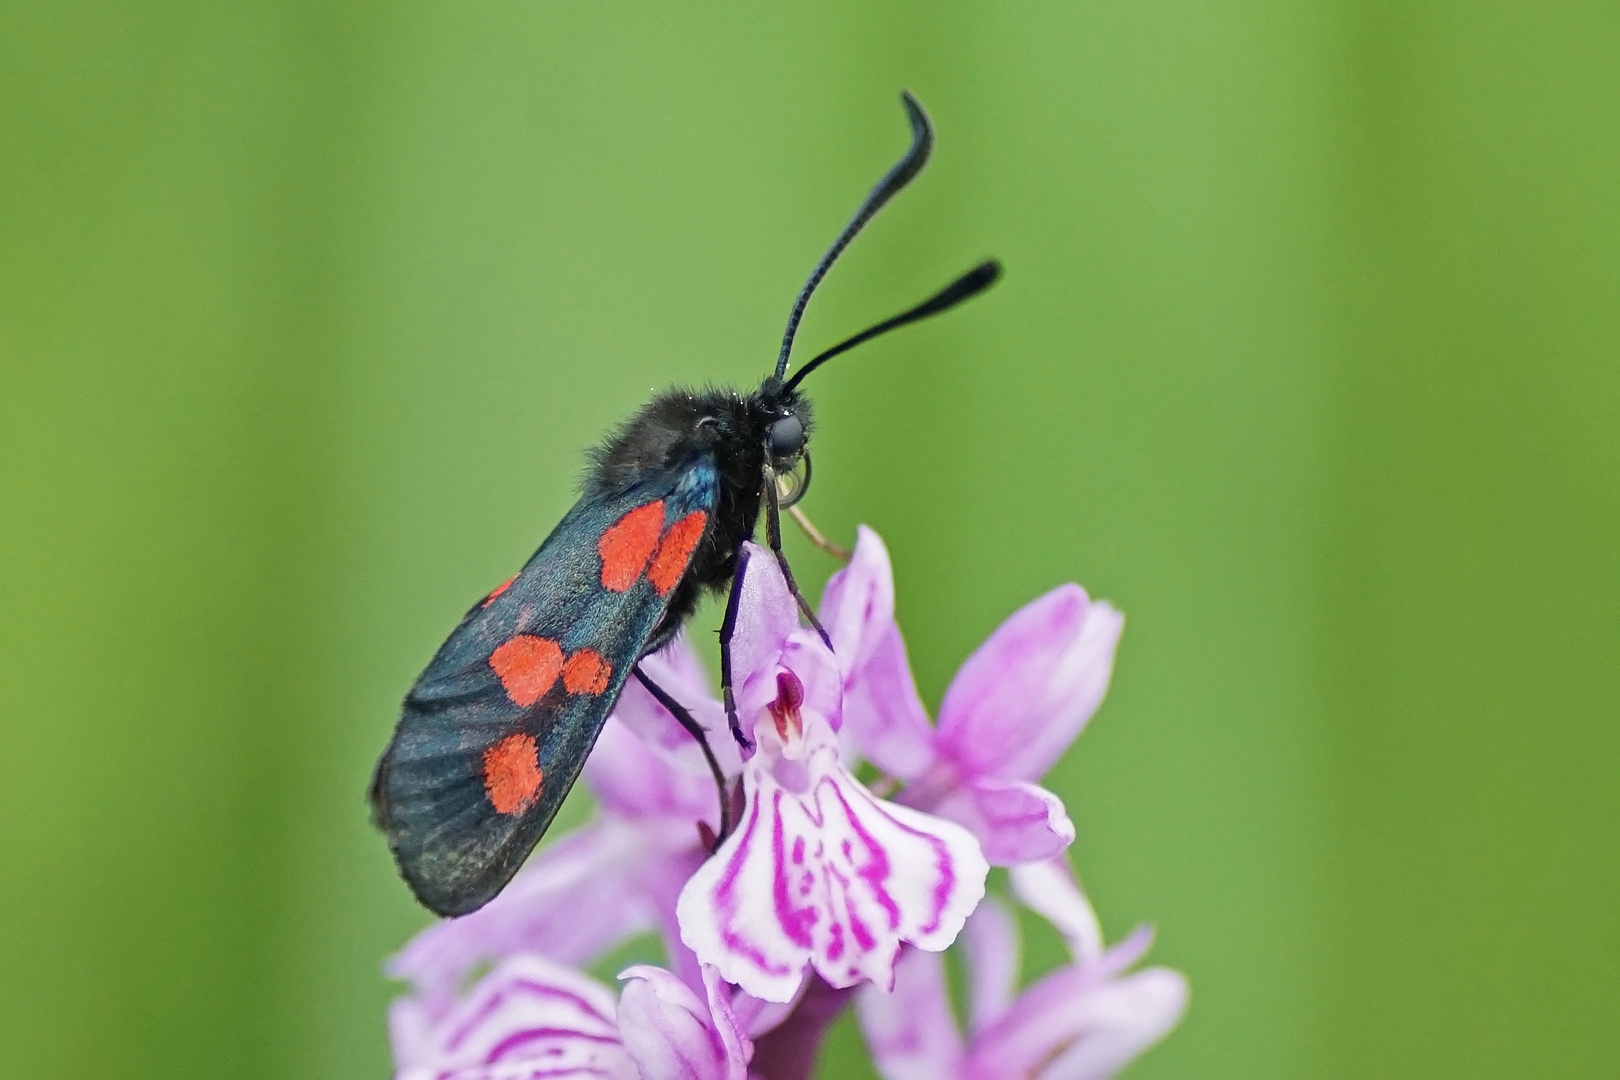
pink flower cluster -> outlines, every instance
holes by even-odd
[[[711,856],[696,825],[718,826],[714,781],[693,741],[638,682],[626,689],[584,771],[600,808],[591,823],[545,847],[498,898],[477,912],[427,928],[391,961],[388,972],[413,986],[392,1008],[391,1029],[399,1077],[411,1080],[517,1080],[594,1076],[641,1080],[798,1080],[809,1076],[827,1024],[853,1005],[880,1074],[889,1079],[1024,1076],[1061,1080],[1110,1077],[1174,1027],[1186,1005],[1185,979],[1162,967],[1128,972],[1150,943],[1144,930],[1109,950],[1063,855],[1075,832],[1059,798],[1036,784],[1082,730],[1105,694],[1122,622],[1116,610],[1068,584],[1019,610],[964,664],[945,695],[936,726],[920,703],[896,621],[890,561],[879,537],[863,527],[852,562],[829,582],[819,613],[834,647],[800,624],[794,600],[771,555],[749,545],[732,656],[738,713],[756,748],[745,761],[729,738],[711,739],[726,774],[742,781],[741,821]],[[1070,945],[1071,963],[1017,991],[1018,941],[1006,904],[985,892],[990,865],[1008,866],[1011,897],[1052,922]],[[726,732],[726,717],[689,645],[681,638],[643,667],[711,732]],[[641,965],[622,971],[619,996],[580,970],[632,936],[659,933],[670,969]],[[967,1034],[952,1017],[940,953],[959,942],[970,978]],[[889,798],[879,797],[853,774],[862,758],[882,772]]]

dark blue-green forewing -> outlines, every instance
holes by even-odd
[[[645,651],[714,516],[719,481],[712,458],[703,457],[611,495],[584,495],[518,574],[470,610],[410,690],[392,740],[376,770],[370,798],[402,874],[422,903],[442,916],[462,914],[482,906],[505,886],[543,834],[574,781],[635,664]]]

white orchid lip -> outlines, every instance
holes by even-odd
[[[892,983],[894,961],[903,943],[937,951],[949,945],[982,895],[988,867],[971,835],[958,826],[873,797],[823,747],[808,760],[814,781],[802,796],[781,785],[769,765],[748,768],[752,788],[742,827],[690,880],[676,907],[684,941],[702,959],[753,996],[780,1002],[795,994],[808,966],[835,988],[870,980],[886,987]]]
[[[683,941],[701,959],[748,993],[765,1000],[785,1001],[796,992],[810,968],[834,988],[869,981],[891,986],[895,960],[905,943],[936,951],[948,947],[983,894],[988,865],[971,833],[954,823],[874,797],[840,760],[838,739],[830,718],[841,714],[842,675],[833,656],[814,635],[799,632],[792,600],[772,559],[749,559],[744,587],[741,622],[750,616],[750,598],[776,610],[757,614],[760,624],[794,627],[773,636],[777,648],[753,655],[755,687],[768,672],[777,691],[753,715],[757,751],[742,770],[746,804],[739,828],[685,886],[676,908]]]

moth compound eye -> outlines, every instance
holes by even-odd
[[[773,422],[769,430],[768,447],[771,456],[776,459],[784,459],[794,457],[803,450],[805,441],[805,430],[802,420],[795,415],[790,414]]]

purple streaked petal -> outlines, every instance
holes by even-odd
[[[709,1008],[684,982],[660,968],[640,964],[625,970],[619,977],[625,983],[618,1006],[618,1024],[626,1049],[642,1077],[675,1080],[727,1080],[736,1074],[728,1066],[726,1049],[712,1023]]]
[[[857,1015],[875,1067],[883,1080],[948,1080],[959,1075],[964,1049],[947,993],[943,956],[939,954],[906,948],[895,965],[894,990],[886,993],[873,984],[862,988],[856,999]]]
[[[1015,998],[1020,964],[1020,944],[1017,924],[1008,909],[993,897],[987,897],[967,920],[962,936],[968,973],[967,999],[970,1030],[977,1033],[1001,1017]]]
[[[536,952],[566,963],[585,963],[623,939],[653,927],[657,913],[637,885],[640,875],[649,873],[677,842],[668,825],[660,829],[603,817],[551,844],[531,861],[499,896],[478,911],[431,925],[413,938],[385,967],[391,977],[411,980],[432,1016],[443,1012],[465,976],[480,964],[516,952]],[[682,831],[695,848],[689,824]]]
[[[532,1067],[542,1065],[549,1076],[635,1077],[620,1040],[612,994],[603,986],[574,969],[531,954],[519,954],[504,961],[433,1025],[429,1038],[411,1052],[415,1060],[400,1075],[405,1078],[448,1077],[463,1080],[537,1074]]]
[[[1106,603],[1091,601],[1079,586],[1069,583],[1026,605],[1007,620],[963,665],[947,691],[940,710],[939,731],[941,749],[955,759],[967,774],[1017,780],[1038,780],[1081,732],[1106,692],[1122,622],[1120,614]]]
[[[999,1022],[973,1043],[965,1076],[971,1080],[990,1080],[1011,1075],[1038,1076],[1042,1080],[1102,1080],[1113,1076],[1168,1033],[1179,1020],[1187,1004],[1187,983],[1180,973],[1164,968],[1151,968],[1123,978],[1099,981],[1092,972],[1080,966],[1060,970],[1029,989]]]
[[[870,980],[890,987],[895,959],[902,942],[935,952],[948,946],[982,896],[988,866],[971,834],[951,823],[875,798],[839,765],[830,742],[786,772],[764,744],[746,772],[748,803],[741,826],[689,882],[676,906],[683,938],[704,963],[714,964],[726,979],[764,1000],[785,1001],[797,992],[807,963],[835,988]],[[783,775],[800,782],[787,787]]]
[[[934,807],[934,812],[966,827],[980,840],[985,856],[993,866],[1008,866],[1048,859],[1061,854],[1074,840],[1075,830],[1060,799],[1049,791],[1030,783],[984,778],[968,781]]]
[[[869,660],[879,641],[894,624],[895,601],[891,565],[886,547],[874,531],[862,524],[858,529],[858,538],[850,563],[831,577],[826,586],[818,614],[832,641],[846,675],[854,677]]]
[[[449,1069],[411,1070],[397,1074],[395,1080],[638,1080],[633,1063],[626,1058],[623,1063],[610,1070],[598,1064],[556,1064],[555,1059],[532,1061],[514,1061],[485,1066],[477,1066]]]
[[[863,755],[890,775],[908,781],[918,779],[934,762],[936,733],[916,689],[900,630],[892,623],[882,632],[867,660],[846,687],[843,712],[846,726]]]
[[[1014,895],[1027,907],[1046,918],[1065,940],[1075,960],[1088,963],[1098,960],[1102,954],[1102,932],[1097,916],[1083,892],[1067,860],[1062,857],[1013,867],[1008,875]]]

